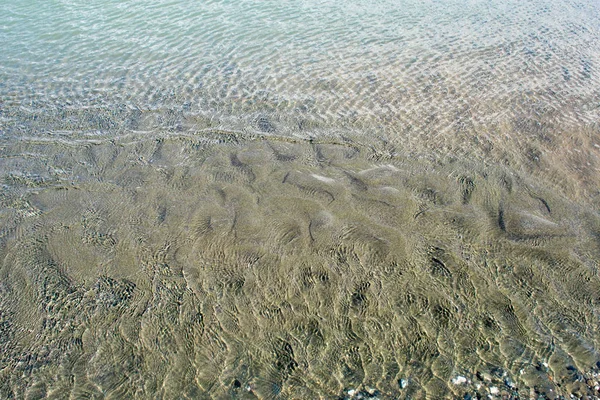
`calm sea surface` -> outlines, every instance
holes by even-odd
[[[1,0],[0,13],[0,398],[279,398],[546,398],[600,396],[600,89],[600,6],[596,0],[280,1],[155,1]]]

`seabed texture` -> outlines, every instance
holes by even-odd
[[[200,138],[183,137],[76,144],[38,141],[21,142],[6,150],[22,156],[4,158],[4,171],[30,153],[30,171],[47,169],[47,159],[53,160],[53,174],[9,175],[1,199],[2,219],[0,295],[1,341],[0,398],[320,398],[433,398],[495,395],[516,398],[593,393],[598,370],[600,283],[598,273],[600,217],[593,209],[508,168],[453,160],[436,163],[383,151],[384,147],[351,141],[325,141],[255,136],[249,139],[217,132]],[[46,155],[36,162],[35,153]]]
[[[600,398],[600,8],[598,0],[301,0],[0,0],[0,400],[9,399],[464,399],[547,399]]]

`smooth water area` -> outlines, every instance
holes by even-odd
[[[3,1],[0,7],[0,398],[350,398],[547,398],[600,396],[600,280],[598,264],[600,257],[600,6],[594,1],[241,1]]]

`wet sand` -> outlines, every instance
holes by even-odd
[[[149,139],[126,138],[102,141],[34,140],[4,143],[3,152],[4,189],[1,197],[0,298],[1,338],[0,398],[78,398],[447,398],[470,397],[517,398],[597,395],[600,285],[598,273],[600,219],[592,197],[523,169],[469,158],[421,158],[379,141],[250,136],[215,131],[211,134]]]
[[[596,0],[411,1],[153,1],[8,1],[0,2],[0,262],[0,399],[83,398],[244,399],[599,398],[600,245],[600,9]]]

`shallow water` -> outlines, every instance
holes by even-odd
[[[351,2],[149,2],[7,1],[0,4],[0,174],[3,184],[0,199],[0,398],[338,398],[451,398],[471,395],[522,398],[593,393],[600,366],[598,322],[600,316],[598,158],[600,154],[600,9],[595,2]]]

